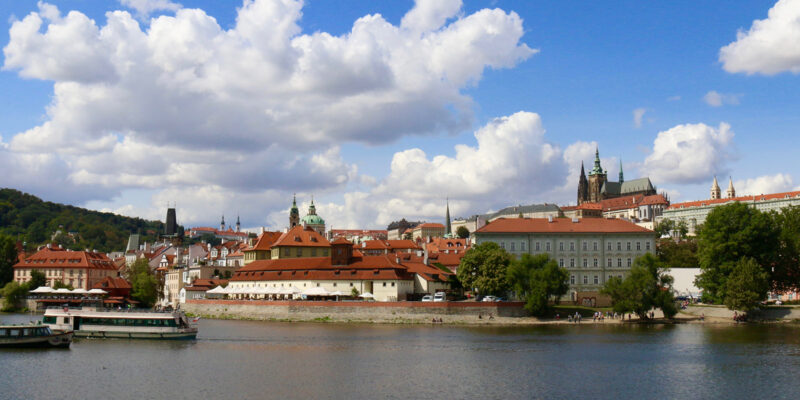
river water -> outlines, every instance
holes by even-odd
[[[320,323],[279,323],[248,321],[201,320],[199,337],[194,341],[76,340],[68,350],[0,350],[0,398],[5,399],[223,399],[470,399],[597,398],[669,399],[722,398],[770,399],[796,397],[800,392],[800,327],[785,325],[728,326],[724,325],[628,326],[590,324],[528,327],[477,327],[382,325],[344,325]],[[2,323],[26,322],[36,315],[0,315]]]

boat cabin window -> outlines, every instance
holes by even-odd
[[[56,322],[56,317],[52,316],[44,316],[43,321],[43,323],[48,324],[55,324]]]
[[[64,322],[62,323],[69,324],[70,322],[70,317],[64,317],[63,320]]]
[[[10,336],[14,337],[15,336],[19,336],[20,334],[20,330],[18,329],[10,329]]]
[[[7,336],[9,336],[9,330],[7,329],[0,329],[0,337]]]

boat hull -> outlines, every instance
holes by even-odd
[[[11,339],[7,338],[0,339],[0,348],[69,348],[73,337],[73,332],[63,332],[45,336],[29,337],[15,338]]]
[[[135,332],[113,331],[97,331],[79,330],[75,332],[75,337],[81,338],[98,339],[143,339],[166,340],[192,340],[196,338],[198,332]]]

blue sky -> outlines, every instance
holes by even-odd
[[[293,142],[291,132],[263,138],[256,128],[228,141],[203,140],[180,157],[225,160],[198,168],[189,161],[165,163],[161,172],[137,171],[136,162],[157,166],[148,156],[169,158],[151,148],[132,146],[113,152],[110,142],[87,149],[86,138],[111,133],[122,144],[127,137],[153,147],[186,126],[186,132],[204,127],[175,121],[132,121],[123,129],[114,123],[84,122],[97,116],[70,117],[59,132],[12,139],[53,119],[46,111],[54,103],[54,82],[69,82],[74,71],[58,71],[59,63],[69,61],[69,54],[41,57],[33,53],[47,50],[33,46],[2,55],[0,78],[0,132],[7,153],[0,153],[15,176],[0,178],[0,186],[14,187],[53,200],[151,218],[160,218],[166,201],[178,201],[185,225],[215,224],[219,214],[242,214],[244,225],[280,228],[292,193],[297,193],[305,205],[313,194],[321,214],[335,227],[378,227],[395,218],[441,219],[442,199],[450,195],[456,214],[466,216],[511,204],[535,202],[574,203],[574,166],[581,160],[591,162],[593,146],[598,144],[606,167],[614,178],[621,158],[628,179],[648,174],[657,186],[670,192],[674,202],[706,198],[712,175],[732,176],[739,193],[793,190],[797,185],[793,140],[800,125],[798,78],[800,54],[776,54],[742,45],[725,64],[719,50],[737,41],[738,30],[745,34],[775,6],[775,15],[800,13],[797,0],[783,1],[780,10],[774,1],[724,2],[658,2],[500,1],[467,1],[432,32],[443,32],[489,8],[502,10],[506,19],[492,21],[509,29],[509,53],[492,53],[491,46],[474,50],[485,53],[485,64],[468,80],[407,99],[406,117],[376,116],[374,123],[388,131],[359,123],[375,116],[361,105],[337,109],[337,122],[305,125],[319,134]],[[357,18],[379,13],[387,23],[398,28],[415,1],[308,1],[303,6],[295,37],[323,32],[335,37],[350,33]],[[175,9],[200,9],[225,31],[237,29],[238,2],[198,1],[141,1],[137,4],[170,4],[169,9],[142,16],[127,2],[51,1],[63,17],[74,9],[104,28],[108,11],[125,10],[135,15],[143,33],[150,29],[150,17],[177,15]],[[538,114],[539,122],[525,117],[526,130],[517,153],[509,154],[514,145],[497,150],[476,140],[475,131],[491,126],[486,143],[502,139],[509,125],[493,122],[521,111]],[[412,120],[429,109],[413,105],[452,88],[467,108],[465,119],[436,115]],[[12,47],[11,26],[31,13],[45,14],[35,1],[0,2],[0,13],[8,22],[0,32],[0,45]],[[253,101],[280,104],[311,101],[295,93],[275,92]],[[778,22],[755,34],[787,41]],[[317,111],[311,107],[293,109],[292,121],[317,117]],[[147,120],[147,108],[133,103],[120,109]],[[481,150],[475,158],[457,157],[458,144]],[[142,151],[133,164],[116,166],[119,155]],[[425,161],[420,168],[419,158],[394,157],[411,149],[422,149]],[[166,154],[179,154],[191,138],[187,132]],[[272,149],[251,159],[236,156],[259,146]],[[495,158],[517,160],[506,165],[484,165],[473,161]],[[514,37],[512,12],[521,17],[522,35]],[[36,63],[48,58],[56,66],[37,73]],[[87,161],[86,154],[94,154],[108,150],[110,157]],[[452,110],[452,92],[436,105]],[[99,130],[95,136],[80,136],[82,127]],[[411,128],[394,130],[396,121],[409,122]],[[58,148],[35,149],[44,139]],[[352,115],[348,122],[338,121],[343,109]],[[633,116],[638,108],[644,112],[638,127]],[[230,135],[221,121],[217,136]],[[40,184],[55,173],[55,185]],[[655,140],[662,132],[668,132],[658,148]],[[217,147],[224,148],[224,155],[205,151]],[[455,74],[458,66],[451,63],[445,73]],[[483,192],[474,179],[488,181]],[[330,79],[330,71],[323,70],[320,80]],[[697,151],[711,142],[712,152]],[[369,139],[357,134],[364,125]],[[37,169],[37,155],[46,166]],[[475,22],[474,30],[488,27]],[[333,60],[318,56],[319,63]],[[683,147],[682,140],[695,140]]]

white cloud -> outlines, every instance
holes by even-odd
[[[679,125],[665,131],[659,132],[655,140],[652,153],[647,156],[641,169],[656,182],[675,183],[695,183],[707,181],[713,174],[722,175],[729,170],[727,164],[733,157],[733,140],[734,134],[729,124],[723,122],[716,128],[701,123]]]
[[[43,123],[7,137],[3,149],[7,173],[0,177],[0,185],[17,187],[59,201],[76,198],[37,186],[33,181],[37,170],[62,187],[73,187],[80,201],[107,200],[127,189],[171,188],[156,195],[203,193],[258,199],[266,197],[285,200],[292,192],[322,192],[345,187],[352,181],[375,185],[374,177],[359,178],[356,167],[342,159],[339,146],[354,142],[381,145],[408,135],[431,135],[460,132],[473,124],[472,100],[461,91],[479,82],[486,68],[510,68],[537,52],[519,41],[524,33],[521,18],[513,12],[487,8],[464,16],[460,1],[419,0],[397,27],[377,14],[358,18],[346,34],[335,36],[325,32],[301,33],[302,0],[244,0],[232,27],[224,28],[202,10],[182,8],[174,2],[126,0],[122,3],[140,13],[175,10],[175,14],[154,17],[146,30],[126,11],[109,11],[103,26],[77,10],[62,14],[55,6],[41,2],[38,10],[12,23],[4,53],[4,71],[16,71],[20,77],[53,81],[54,92]],[[32,163],[38,168],[22,169]],[[200,217],[198,210],[187,214]]]
[[[183,7],[179,4],[168,0],[118,0],[122,5],[135,11],[138,19],[143,20],[148,18],[150,14],[156,11],[176,11]]]
[[[642,126],[642,121],[643,117],[647,110],[646,108],[638,108],[634,110],[633,111],[633,119],[634,127],[638,129]]]
[[[671,102],[672,101],[677,101],[681,100],[681,96],[679,95],[674,95],[676,96],[671,96],[666,99],[666,100]]]
[[[724,94],[713,90],[708,92],[704,95],[703,100],[710,106],[715,107],[719,107],[724,104],[731,105],[738,105],[741,95],[737,94]]]
[[[769,10],[767,19],[755,20],[748,31],[740,30],[737,34],[737,40],[720,49],[719,60],[727,72],[737,73],[773,75],[788,71],[796,74],[800,73],[800,0],[780,0]]]
[[[794,187],[792,176],[788,174],[778,173],[779,174],[761,176],[744,180],[738,180],[734,182],[734,187],[738,195],[755,195],[777,193],[792,191]]]

